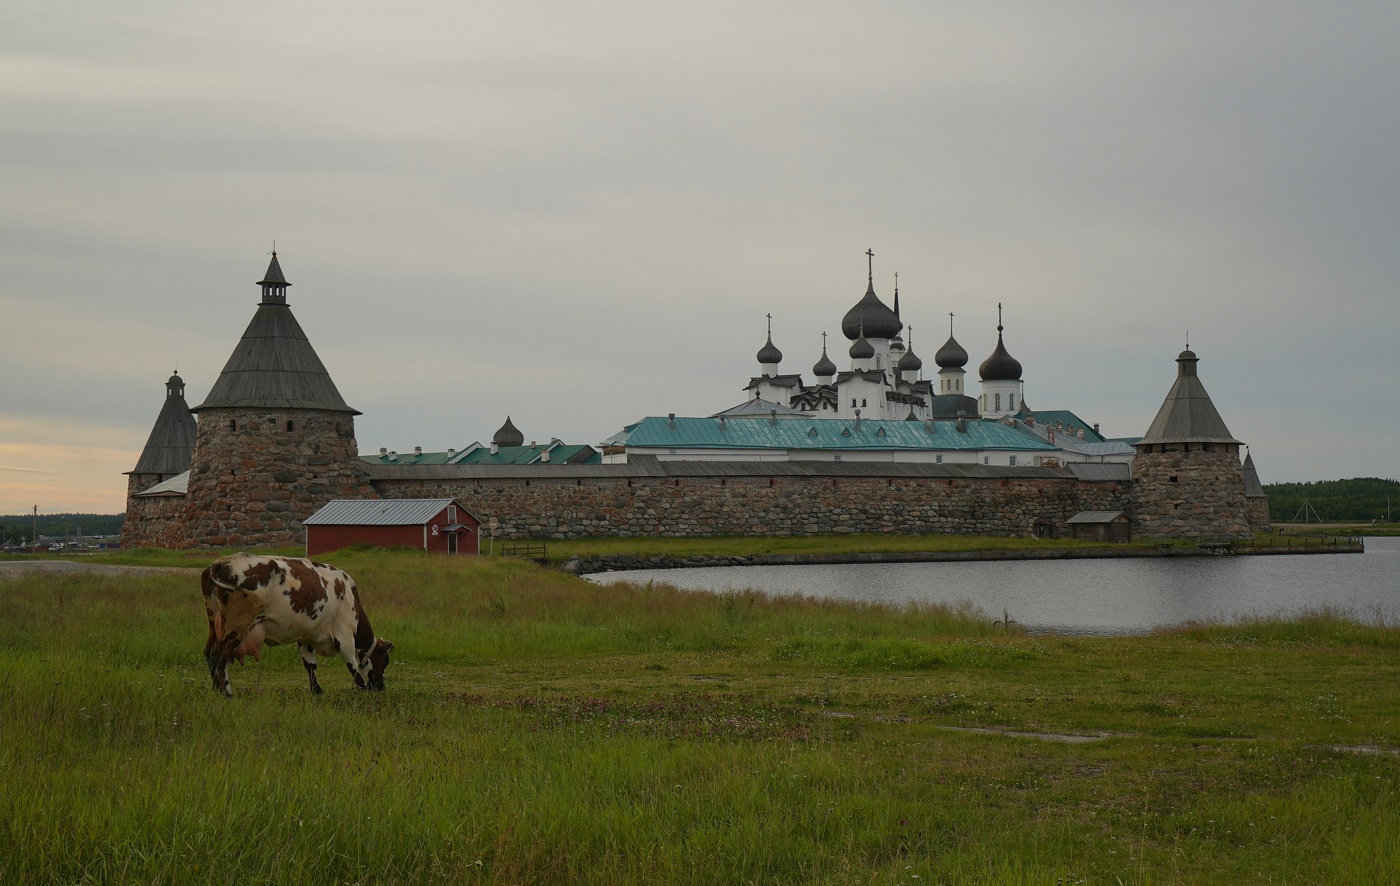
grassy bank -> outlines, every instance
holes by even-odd
[[[1320,614],[1296,622],[1201,626],[1142,638],[1060,638],[1007,633],[977,613],[679,592],[664,586],[597,586],[523,563],[357,552],[330,557],[358,577],[376,630],[397,643],[385,694],[359,693],[330,661],[321,673],[328,694],[312,698],[293,650],[266,649],[263,663],[234,669],[234,700],[212,693],[201,657],[204,615],[191,574],[32,576],[0,583],[0,882],[323,882],[1048,883],[1393,882],[1400,878],[1400,803],[1395,796],[1400,738],[1400,629]]]

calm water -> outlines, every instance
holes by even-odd
[[[1390,620],[1400,620],[1400,538],[1367,538],[1365,554],[1060,561],[1034,561],[731,567],[616,572],[587,576],[598,583],[655,581],[690,589],[721,591],[752,589],[776,595],[798,593],[818,597],[900,603],[914,601],[955,604],[967,602],[998,619],[1005,609],[1013,620],[1030,629],[1083,634],[1131,634],[1190,620],[1231,619],[1239,616],[1285,614],[1327,605],[1369,620],[1379,614]]]

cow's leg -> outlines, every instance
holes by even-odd
[[[313,694],[321,694],[323,691],[317,679],[317,669],[316,652],[310,644],[300,644],[301,656],[309,679],[310,689]]]
[[[218,641],[211,652],[210,663],[210,669],[215,690],[220,692],[227,697],[232,697],[231,684],[228,675],[228,665],[238,647],[242,641],[242,637],[234,633],[228,633]]]
[[[338,635],[334,638],[335,647],[344,660],[357,688],[364,689],[368,687],[359,665],[359,656],[354,641],[354,635],[347,632],[344,636]]]

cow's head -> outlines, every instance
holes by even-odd
[[[390,661],[389,653],[393,650],[393,642],[377,637],[369,655],[370,667],[367,682],[367,688],[373,690],[385,690],[384,673]]]

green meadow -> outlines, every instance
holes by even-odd
[[[262,662],[232,667],[234,699],[213,693],[201,653],[206,628],[195,570],[0,578],[0,883],[1047,883],[1400,883],[1400,628],[1321,612],[1293,621],[1200,625],[1134,638],[1059,637],[1008,631],[979,612],[682,592],[663,585],[602,587],[522,562],[390,552],[348,552],[326,558],[354,574],[376,631],[396,644],[385,693],[355,691],[339,663],[323,659],[324,696],[312,697],[294,649],[265,649]],[[154,565],[204,565],[201,559],[129,553]]]

